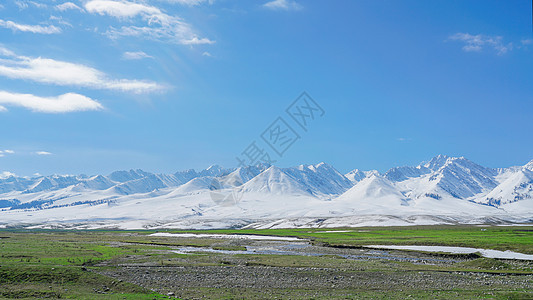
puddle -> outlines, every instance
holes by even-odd
[[[211,238],[234,239],[238,239],[261,240],[294,241],[303,241],[303,239],[292,237],[286,237],[270,236],[258,235],[222,234],[203,234],[181,233],[155,233],[148,236],[166,237],[170,237],[193,238]]]
[[[479,252],[483,257],[490,258],[508,259],[527,260],[533,260],[533,255],[524,254],[510,251],[501,251],[495,250],[474,248],[462,247],[438,246],[412,246],[390,245],[370,245],[364,247],[371,248],[385,249],[398,250],[409,250],[431,252],[440,252],[458,254],[467,254]]]

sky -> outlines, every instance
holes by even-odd
[[[416,165],[439,154],[462,156],[487,167],[522,165],[533,159],[533,46],[531,1],[451,0],[337,0],[333,1],[303,0],[50,0],[46,1],[8,0],[0,3],[0,173],[10,172],[22,176],[57,174],[106,174],[115,170],[140,168],[146,171],[168,173],[191,168],[202,169],[214,164],[235,168],[242,160],[266,159],[280,166],[327,162],[343,173],[356,168],[385,171],[393,166]]]

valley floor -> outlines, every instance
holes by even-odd
[[[0,298],[145,299],[179,298],[184,299],[329,299],[333,298],[348,299],[533,299],[533,261],[483,258],[476,254],[464,255],[364,248],[365,245],[435,245],[458,246],[514,251],[533,255],[533,226],[418,226],[413,227],[306,229],[193,231],[196,235],[175,235],[183,232],[171,231],[164,234],[147,231],[0,230]],[[221,238],[220,234],[248,234],[248,237]],[[254,234],[262,235],[262,239],[254,238]]]

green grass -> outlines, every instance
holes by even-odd
[[[380,260],[356,261],[334,255],[320,256],[246,255],[197,254],[175,254],[169,250],[184,246],[205,247],[222,250],[246,250],[243,246],[219,239],[201,238],[154,237],[148,235],[156,231],[105,231],[15,230],[1,229],[0,238],[0,298],[5,299],[19,298],[24,299],[48,298],[95,299],[162,299],[167,297],[136,285],[98,274],[94,271],[116,268],[120,264],[154,264],[158,266],[255,266],[313,268],[328,268],[358,272],[477,272],[501,274],[533,274],[533,264],[485,258],[464,259],[460,262],[448,265],[415,265],[411,263]],[[410,227],[392,227],[313,229],[231,230],[193,231],[199,233],[253,234],[297,237],[309,239],[316,244],[337,247],[359,247],[372,244],[395,245],[434,245],[459,246],[514,251],[533,255],[533,226],[509,227],[491,226],[487,227],[467,226],[414,226]],[[435,299],[464,298],[509,299],[525,299],[533,297],[531,291],[478,290],[458,291],[427,291],[415,290],[395,292],[363,290],[359,291],[326,290],[276,290],[270,292],[280,298],[325,299],[347,295],[351,298],[405,299],[410,295],[415,298],[430,298]],[[237,297],[253,298],[261,295],[261,291],[229,289],[221,290],[197,287],[188,289],[187,295],[230,299]],[[346,231],[350,232],[326,232],[324,231]]]
[[[113,279],[90,271],[92,266],[97,263],[131,255],[149,254],[158,248],[141,245],[124,245],[120,247],[113,245],[120,237],[101,233],[97,234],[91,232],[25,231],[10,232],[5,230],[0,232],[0,265],[0,298],[8,299],[13,298],[29,299],[42,298],[103,299],[162,299],[163,296],[135,285],[117,281]]]
[[[55,267],[39,265],[19,264],[9,264],[0,266],[0,297],[5,298],[29,298],[33,299],[38,297],[55,298],[90,299],[132,299],[163,299],[163,295],[157,294],[138,286],[120,281],[85,270],[80,267],[66,266],[55,266]]]

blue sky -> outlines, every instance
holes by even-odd
[[[141,168],[148,171],[167,172],[191,168],[202,169],[214,163],[229,167],[237,166],[236,158],[254,141],[282,166],[326,161],[345,173],[353,168],[385,170],[397,165],[415,165],[438,154],[464,156],[485,166],[498,167],[524,164],[533,158],[533,49],[531,1],[446,0],[422,1],[339,0],[331,1],[129,0],[61,0],[37,1],[2,1],[0,8],[0,170],[22,175],[64,173],[104,174],[117,169]],[[301,136],[280,158],[259,137],[278,116],[283,118]],[[284,111],[304,90],[324,109],[325,114],[310,121],[305,132]]]

